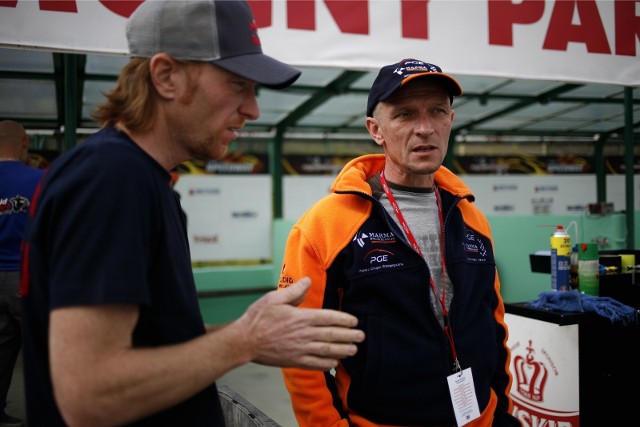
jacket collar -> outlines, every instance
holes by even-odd
[[[372,190],[366,181],[384,169],[385,161],[384,154],[369,154],[354,158],[345,165],[334,181],[331,187],[331,192],[358,192],[372,195]],[[455,196],[462,198],[467,198],[472,201],[475,199],[471,191],[463,181],[447,168],[442,165],[435,174],[435,182],[439,189],[452,193]]]

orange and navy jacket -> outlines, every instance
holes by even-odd
[[[378,200],[367,181],[384,168],[384,155],[374,154],[355,158],[345,166],[333,183],[330,194],[319,201],[302,216],[293,227],[288,237],[278,288],[283,288],[305,276],[312,278],[312,285],[301,306],[312,308],[331,308],[351,313],[359,319],[358,325],[367,335],[355,356],[342,359],[334,373],[290,368],[283,368],[285,384],[289,392],[297,421],[301,427],[357,426],[408,426],[457,425],[446,378],[453,373],[451,346],[432,308],[428,264],[411,246],[404,237],[401,229]],[[495,262],[489,224],[485,217],[473,204],[473,195],[464,183],[444,166],[434,176],[440,194],[444,221],[446,268],[455,289],[449,312],[455,347],[462,369],[471,368],[481,416],[466,426],[520,426],[511,414],[513,407],[509,395],[512,379],[509,371],[510,353],[507,343],[508,331],[504,321],[504,307]]]

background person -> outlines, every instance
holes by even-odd
[[[342,360],[334,374],[289,368],[283,370],[297,420],[302,427],[331,426],[520,426],[511,413],[508,335],[489,225],[483,214],[473,204],[474,196],[464,182],[443,166],[454,117],[453,98],[463,93],[458,83],[437,66],[412,58],[381,68],[368,97],[366,126],[372,138],[385,153],[361,156],[348,163],[334,180],[330,194],[313,205],[293,226],[285,248],[280,289],[287,290],[287,284],[309,274],[313,284],[301,306],[312,308],[335,308],[356,316],[367,337],[355,355]],[[454,398],[463,389],[447,383],[464,379],[465,399]],[[456,407],[461,415],[457,418],[453,402],[467,403]]]
[[[43,174],[43,170],[28,166],[29,158],[29,138],[22,124],[12,120],[0,121],[0,426],[23,426],[23,421],[6,413],[7,398],[22,341],[19,291],[21,260],[21,247],[24,237],[32,198],[38,183]]]
[[[199,308],[192,269],[184,215],[176,192],[170,187],[172,169],[193,157],[220,159],[245,123],[260,116],[255,92],[257,83],[272,88],[284,88],[296,80],[301,72],[262,53],[253,17],[246,1],[144,1],[127,22],[127,38],[132,59],[123,69],[116,85],[94,115],[104,127],[81,144],[54,160],[43,180],[25,250],[24,270],[28,275],[21,287],[24,305],[24,369],[29,427],[70,425],[223,426],[224,422],[215,381],[228,371],[249,362],[271,365],[327,370],[337,365],[337,359],[355,354],[357,342],[364,338],[353,316],[338,311],[297,309],[311,282],[303,278],[285,292],[272,291],[252,304],[240,318],[221,327],[205,326]]]

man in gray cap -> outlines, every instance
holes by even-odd
[[[88,425],[225,426],[215,381],[229,371],[248,362],[330,371],[341,358],[356,354],[357,344],[365,338],[352,315],[329,310],[307,310],[297,307],[311,283],[304,277],[284,292],[272,291],[255,302],[236,320],[219,327],[205,325],[200,312],[192,270],[184,215],[177,194],[170,188],[170,171],[184,161],[196,157],[219,159],[247,120],[257,119],[259,111],[255,94],[256,85],[283,89],[295,81],[301,72],[263,54],[252,14],[246,1],[146,1],[133,13],[126,28],[132,58],[122,71],[119,80],[94,115],[104,127],[85,142],[54,160],[43,180],[41,192],[36,199],[24,253],[22,291],[23,301],[25,382],[29,426]]]

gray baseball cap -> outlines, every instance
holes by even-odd
[[[209,62],[226,70],[270,88],[279,89],[290,85],[301,75],[300,71],[267,55],[263,54],[255,20],[248,4],[245,0],[164,1],[156,0],[145,0],[130,17],[126,26],[126,32],[129,48],[129,52],[132,57],[150,57],[160,52],[166,52],[176,59]]]

